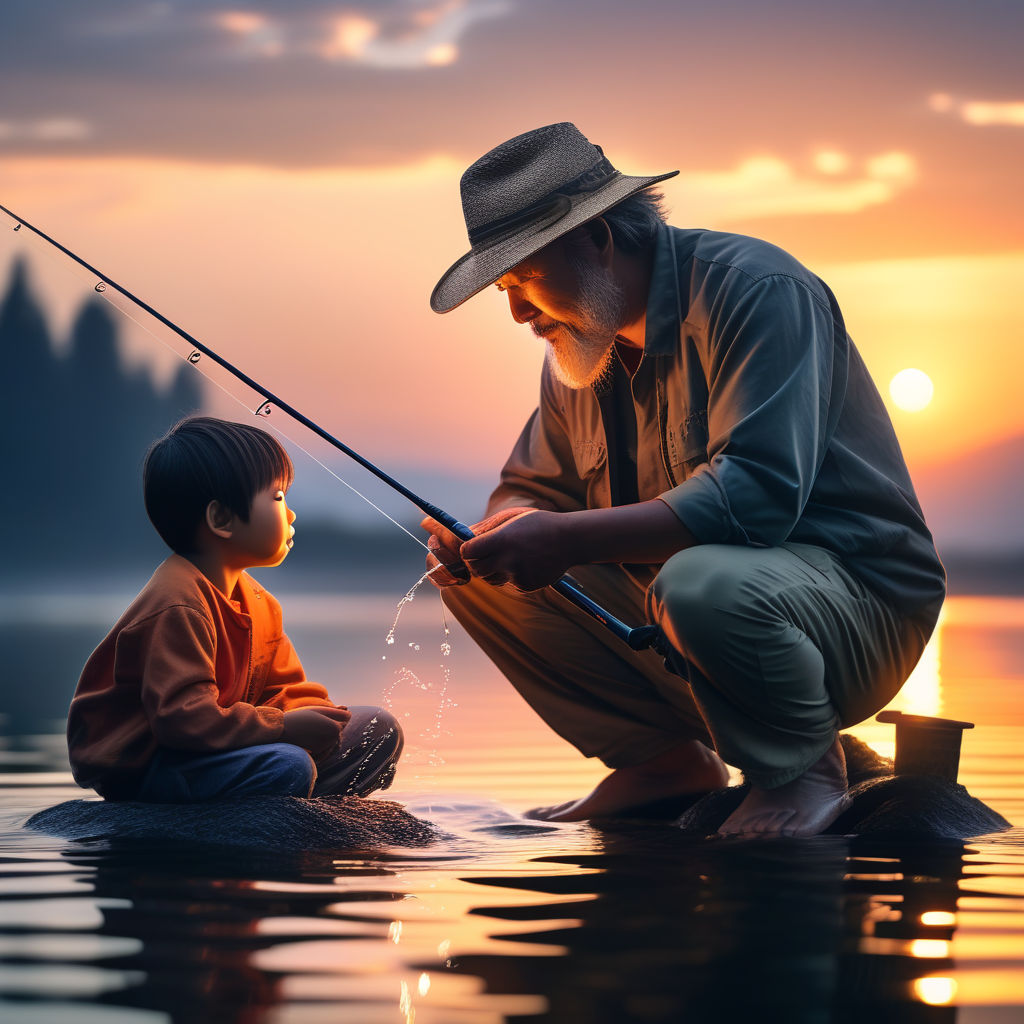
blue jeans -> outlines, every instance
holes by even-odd
[[[304,797],[326,795],[365,795],[390,786],[403,745],[401,728],[390,713],[376,707],[352,707],[352,717],[343,730],[338,750],[318,764],[305,749],[286,743],[272,743],[219,752],[199,754],[192,752],[159,748],[150,763],[134,800],[147,802],[190,803],[244,796],[269,795]]]

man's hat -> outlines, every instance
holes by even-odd
[[[614,169],[600,148],[589,142],[572,123],[564,122],[539,128],[516,137],[491,150],[468,168],[459,184],[471,249],[441,277],[429,301],[434,312],[448,312],[501,277],[516,265],[560,237],[643,189],[679,173],[674,171],[648,177],[627,176]]]

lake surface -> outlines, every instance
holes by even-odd
[[[288,630],[311,677],[322,680],[339,702],[388,704],[404,721],[408,747],[390,798],[450,836],[428,847],[338,851],[301,857],[59,840],[20,827],[30,812],[86,794],[72,786],[63,751],[63,716],[82,662],[132,596],[52,592],[0,597],[0,642],[11,659],[3,688],[4,738],[0,751],[0,1016],[5,1023],[221,1021],[231,1024],[311,1022],[605,1022],[709,1020],[1015,1022],[1024,1019],[1024,829],[958,842],[903,843],[842,837],[756,842],[685,838],[669,825],[545,825],[522,817],[525,809],[583,793],[604,774],[545,729],[454,624],[446,635],[436,594],[423,590],[404,609],[391,645],[385,643],[402,589],[391,596],[282,595]],[[1024,598],[952,597],[921,665],[892,706],[905,711],[974,721],[978,728],[965,733],[960,782],[1012,822],[1024,822]],[[851,731],[885,755],[893,753],[892,727],[868,722]]]

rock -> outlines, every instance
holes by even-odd
[[[892,760],[881,757],[864,743],[848,735],[841,736],[846,759],[852,805],[827,829],[827,834],[891,836],[906,839],[937,838],[965,838],[1008,829],[1012,826],[1006,819],[972,796],[961,784],[937,777],[922,775],[894,775]],[[745,796],[750,787],[743,785],[713,791],[691,806],[676,822],[683,833],[706,836],[714,834]]]
[[[329,796],[309,799],[280,796],[262,796],[235,800],[188,804],[165,804],[78,799],[68,801],[38,812],[26,822],[26,827],[67,839],[83,840],[104,839],[164,841],[294,852],[328,849],[372,849],[388,846],[420,847],[446,836],[431,823],[412,816],[398,803],[384,800]]]

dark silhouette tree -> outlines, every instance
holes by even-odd
[[[81,307],[72,325],[68,355],[57,355],[43,309],[33,293],[26,262],[16,261],[0,310],[0,353],[4,362],[4,423],[0,453],[14,486],[0,508],[0,529],[5,537],[17,537],[17,544],[5,554],[6,565],[39,571],[40,567],[65,572],[109,566],[117,568],[162,557],[163,547],[146,520],[142,501],[141,465],[148,443],[202,404],[201,379],[196,371],[183,364],[167,390],[158,390],[146,369],[129,369],[123,359],[115,315],[101,299],[91,296]]]

